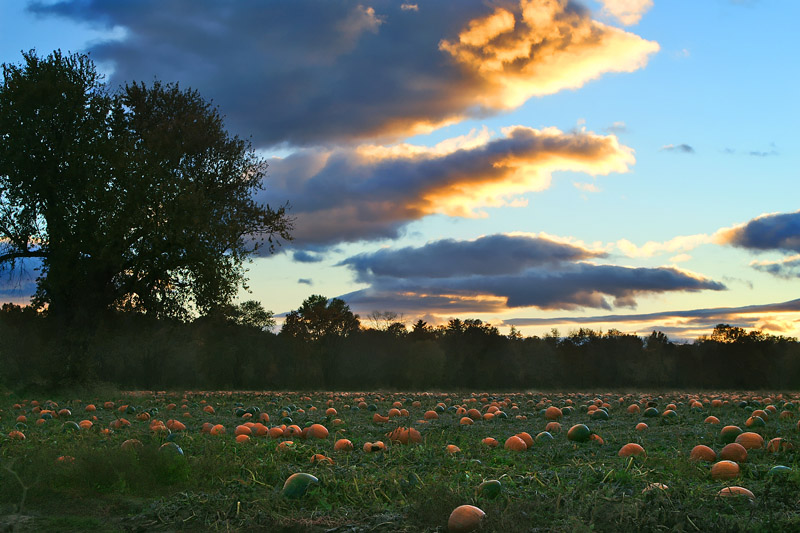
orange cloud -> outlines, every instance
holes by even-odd
[[[643,14],[649,10],[653,5],[653,0],[600,0],[603,4],[603,12],[617,19],[625,25],[630,25],[637,24],[640,20]]]
[[[612,172],[626,172],[635,161],[633,150],[619,143],[615,136],[583,132],[565,133],[555,128],[537,129],[516,126],[504,129],[502,138],[492,138],[485,129],[428,147],[405,144],[388,147],[369,145],[353,148],[301,150],[284,159],[273,159],[270,163],[270,197],[259,198],[273,204],[278,199],[288,199],[297,218],[294,233],[298,245],[394,237],[405,224],[432,214],[466,217],[486,216],[479,210],[486,207],[527,205],[521,194],[544,190],[549,187],[553,171],[583,172],[592,175],[606,175]]]
[[[481,81],[472,95],[479,104],[490,109],[510,109],[518,107],[531,97],[552,94],[564,89],[576,89],[608,72],[631,72],[643,67],[647,62],[649,55],[659,50],[659,45],[638,36],[593,20],[586,11],[574,8],[565,0],[521,0],[513,12],[499,7],[490,15],[475,19],[453,40],[444,39],[440,43],[440,49],[450,54],[466,73]]]

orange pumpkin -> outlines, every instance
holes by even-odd
[[[723,447],[719,454],[720,459],[733,461],[740,463],[747,460],[747,451],[740,443],[731,443]]]
[[[711,478],[717,480],[728,480],[736,478],[739,474],[739,466],[736,462],[728,460],[723,460],[714,464],[711,469]]]
[[[515,435],[525,442],[527,448],[531,448],[532,447],[534,443],[534,439],[533,438],[529,433],[525,432],[521,432]]]
[[[326,427],[320,424],[312,424],[308,429],[308,437],[319,439],[324,439],[328,437],[329,433]]]
[[[736,437],[735,442],[739,444],[748,450],[753,449],[760,449],[764,447],[764,439],[759,434],[752,432],[746,432],[740,434]]]
[[[351,441],[347,439],[342,438],[342,439],[337,440],[334,446],[334,451],[353,451],[354,447]]]
[[[730,486],[722,489],[718,492],[717,496],[721,497],[740,496],[745,496],[753,501],[755,498],[754,494],[749,490],[745,488],[738,486]]]
[[[508,450],[517,451],[523,451],[527,450],[527,445],[523,439],[518,436],[511,436],[505,441],[504,448]]]
[[[793,449],[793,444],[780,437],[777,437],[770,440],[766,447],[767,452],[775,453],[788,450]]]
[[[485,513],[477,507],[469,505],[462,505],[453,510],[448,520],[448,532],[453,533],[468,533],[476,531],[480,528],[481,522],[485,517]]]
[[[486,446],[490,448],[494,448],[498,446],[499,442],[495,438],[491,437],[487,437],[481,440],[481,442]]]
[[[621,448],[618,453],[619,457],[624,457],[639,456],[641,455],[646,457],[646,453],[642,446],[636,443],[628,443]]]
[[[712,462],[716,461],[717,455],[715,451],[709,447],[704,445],[697,445],[691,450],[690,455],[690,461],[703,461]]]

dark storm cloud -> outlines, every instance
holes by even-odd
[[[460,241],[449,239],[433,242],[419,248],[381,249],[376,252],[359,254],[340,262],[355,271],[359,280],[365,281],[378,277],[405,278],[446,278],[465,275],[487,276],[518,273],[531,267],[607,256],[602,252],[597,252],[569,244],[557,242],[546,238],[529,236],[496,234],[469,241]]]
[[[341,147],[334,150],[308,149],[299,150],[287,157],[270,161],[269,186],[257,199],[270,204],[288,200],[295,218],[294,244],[301,248],[330,245],[337,243],[398,237],[407,224],[432,214],[466,217],[478,216],[480,208],[513,205],[520,195],[549,188],[552,171],[567,170],[597,175],[626,171],[634,162],[632,150],[619,144],[616,137],[599,135],[589,132],[562,132],[554,128],[539,130],[519,126],[505,129],[503,138],[488,139],[488,133],[448,140],[432,148],[402,145],[387,148],[378,146]]]
[[[800,252],[800,211],[789,213],[767,214],[758,217],[742,225],[732,228],[721,230],[718,237],[719,242],[759,252],[771,250],[777,250],[785,253]]]
[[[479,117],[520,106],[528,98],[578,87],[609,72],[631,72],[644,66],[659,44],[592,20],[588,11],[566,0],[535,4],[509,2],[494,8],[482,0],[404,4],[387,0],[373,2],[310,0],[285,2],[194,0],[144,0],[130,3],[117,0],[66,0],[58,2],[34,2],[30,9],[38,14],[68,17],[76,21],[123,29],[124,38],[90,45],[93,59],[113,65],[112,85],[133,81],[177,81],[193,88],[219,105],[232,132],[253,137],[256,146],[331,144],[367,138],[397,138],[469,117]]]

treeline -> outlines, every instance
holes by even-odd
[[[584,328],[564,336],[524,337],[517,333],[502,336],[496,328],[479,320],[452,320],[444,326],[431,327],[420,320],[409,329],[397,322],[382,327],[360,328],[344,333],[307,336],[285,327],[278,335],[246,320],[231,320],[230,316],[204,317],[188,323],[154,318],[139,314],[108,314],[88,331],[65,331],[58,323],[25,308],[6,304],[0,313],[0,385],[16,390],[60,386],[68,379],[110,383],[123,388],[168,389],[320,389],[359,390],[383,388],[406,389],[456,388],[475,389],[521,389],[532,388],[595,389],[602,387],[753,389],[800,389],[800,342],[721,324],[709,335],[689,344],[672,343],[663,333],[655,331],[646,338],[614,331],[602,333]],[[74,345],[85,348],[85,357],[75,360]]]

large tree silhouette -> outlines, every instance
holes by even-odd
[[[271,248],[281,239],[290,239],[291,222],[282,206],[276,209],[254,203],[252,193],[261,187],[266,167],[247,141],[228,134],[218,111],[194,91],[169,84],[130,84],[113,93],[107,89],[91,60],[83,54],[64,55],[59,51],[41,59],[31,50],[20,65],[4,64],[0,98],[0,267],[13,268],[22,260],[33,258],[40,262],[35,301],[52,315],[89,319],[108,309],[135,310],[157,316],[184,319],[229,304],[245,280],[244,260],[265,242]]]

